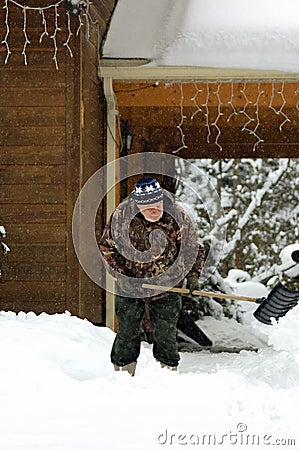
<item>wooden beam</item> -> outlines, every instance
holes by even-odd
[[[118,107],[169,107],[180,106],[182,99],[184,107],[196,107],[196,105],[201,105],[206,104],[210,107],[218,107],[219,102],[217,92],[219,85],[219,96],[223,105],[228,105],[231,100],[235,107],[244,107],[247,97],[249,106],[255,104],[259,95],[259,106],[269,106],[272,100],[272,107],[281,107],[283,100],[281,92],[283,89],[283,96],[288,107],[296,106],[299,98],[297,90],[299,86],[299,79],[298,82],[292,81],[285,82],[284,85],[281,81],[273,82],[259,82],[254,81],[240,82],[233,82],[233,89],[231,82],[214,83],[192,82],[185,83],[180,81],[166,84],[162,82],[158,84],[151,82],[114,82],[113,86],[117,99]],[[271,93],[274,88],[274,95]]]
[[[135,67],[131,66],[123,67],[118,60],[110,61],[111,66],[107,66],[107,62],[104,64],[100,64],[100,77],[110,77],[116,80],[191,80],[209,79],[222,80],[240,79],[255,80],[263,80],[282,79],[299,80],[299,74],[279,71],[240,69],[216,68],[193,66],[150,66],[148,65]]]

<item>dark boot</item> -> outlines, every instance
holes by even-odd
[[[166,368],[172,371],[177,371],[177,366],[170,366],[161,362],[160,361],[161,368]]]

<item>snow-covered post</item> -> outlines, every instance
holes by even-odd
[[[9,251],[10,251],[9,247],[5,244],[4,239],[6,235],[5,227],[0,225],[0,279],[1,281],[2,270],[2,266],[4,259]]]

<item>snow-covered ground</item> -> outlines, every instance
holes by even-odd
[[[199,323],[216,345],[260,347],[258,351],[242,351],[238,354],[228,353],[214,354],[205,350],[197,353],[181,353],[181,361],[178,372],[161,369],[152,356],[150,344],[143,343],[136,374],[133,378],[126,373],[113,371],[109,355],[114,336],[110,329],[97,327],[68,313],[55,315],[0,312],[0,450],[90,450],[152,450],[160,448],[212,448],[227,449],[235,447],[262,448],[276,447],[299,448],[299,436],[297,422],[299,415],[299,307],[292,310],[274,326],[263,325],[254,320],[251,313],[256,306],[248,303],[244,326],[233,320],[208,318]]]

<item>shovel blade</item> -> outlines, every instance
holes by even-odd
[[[256,319],[262,323],[269,325],[272,325],[271,317],[278,321],[280,317],[283,317],[289,311],[298,304],[299,298],[299,291],[292,291],[286,288],[282,283],[278,282],[276,286],[272,289],[268,295],[262,302],[253,314]]]

